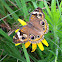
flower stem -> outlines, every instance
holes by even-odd
[[[24,44],[22,44],[23,49],[27,62],[30,62],[29,56],[26,49]]]

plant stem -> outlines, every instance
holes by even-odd
[[[58,38],[56,34],[56,29],[58,28],[54,25],[53,31],[54,29],[54,35],[55,41],[58,45]],[[58,54],[58,46],[56,46],[56,51],[55,62],[57,62]]]
[[[27,62],[30,62],[29,56],[26,49],[24,44],[22,44],[23,49]]]

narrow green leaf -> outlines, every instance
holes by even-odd
[[[0,30],[0,34],[4,36],[7,40],[11,42],[12,41],[13,41],[11,37],[6,34],[1,28]]]
[[[14,12],[7,4],[4,0],[1,0],[1,1],[4,6],[10,13]],[[16,13],[13,13],[12,15],[15,20],[17,20],[19,18]]]
[[[57,30],[61,35],[62,33],[62,31],[58,30]]]
[[[51,17],[52,18],[53,18],[50,10],[47,4],[46,0],[43,1],[45,1],[44,4],[46,8],[48,13]]]
[[[61,21],[56,25],[58,26],[62,26],[62,22]],[[60,22],[61,22],[61,23],[60,24]]]
[[[32,54],[33,53],[29,53],[30,58],[35,62],[39,62],[38,61]]]
[[[51,25],[52,27],[53,25],[53,23],[48,14],[44,11],[43,11],[45,15],[45,17]]]
[[[37,6],[36,2],[32,1],[34,8],[37,8]]]
[[[30,62],[29,56],[26,49],[24,44],[22,44],[23,49],[27,62]]]
[[[62,2],[61,0],[60,6],[60,10],[62,13]]]
[[[58,0],[57,1],[58,7],[60,15],[61,17],[61,12]]]
[[[5,9],[2,3],[1,4],[1,0],[0,1],[0,8],[4,13],[5,15]]]
[[[24,17],[26,21],[29,21],[29,17],[27,15],[28,15],[28,11],[26,5],[25,0],[20,0],[21,2],[22,9],[24,14]],[[27,16],[27,18],[25,17]]]
[[[1,28],[0,30],[0,34],[6,38],[4,39],[8,39],[3,41],[3,40],[2,38],[3,46],[5,50],[8,54],[9,55],[10,55],[20,60],[20,61],[24,61],[25,62],[25,59],[22,57],[21,56],[19,50],[16,48],[15,47],[14,43],[12,41],[14,40],[6,34]]]
[[[43,3],[45,2],[41,1],[40,1],[38,6],[41,8],[45,7],[44,6]]]
[[[42,59],[44,59],[43,55],[40,49],[38,47],[36,51],[37,52],[39,57]]]
[[[56,56],[55,52],[51,51],[53,50],[47,50],[49,51],[55,56]]]
[[[21,5],[21,4],[20,0],[15,0],[15,2],[16,2],[18,7],[21,8],[22,8]]]
[[[56,0],[52,0],[51,7],[51,11],[53,14],[54,15],[56,11]]]
[[[5,16],[5,13],[1,10],[0,9],[0,13]]]

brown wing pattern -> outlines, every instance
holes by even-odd
[[[30,20],[27,24],[26,26],[25,26],[17,32],[13,39],[14,43],[24,43],[28,41],[30,41],[32,43],[38,43],[42,40],[44,39],[44,33],[45,35],[48,31],[48,27],[49,29],[47,21],[44,19],[45,17],[44,13],[43,13],[41,8],[36,8],[32,13],[29,20]]]

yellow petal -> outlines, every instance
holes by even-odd
[[[28,24],[24,21],[20,19],[17,20],[24,26],[25,25],[26,25]],[[14,31],[16,32],[14,33],[16,33],[20,30],[18,29]]]
[[[28,24],[24,21],[20,19],[17,20],[24,26],[25,25],[26,25]]]
[[[44,48],[41,42],[40,43],[39,41],[38,46],[42,52],[44,49]]]
[[[15,29],[15,33],[16,33],[20,30],[18,28],[16,31]]]
[[[34,52],[36,50],[37,46],[36,42],[35,44],[32,44],[32,51],[30,52]]]
[[[15,46],[17,46],[21,44],[22,43],[19,43],[15,44]]]
[[[45,39],[41,41],[43,42],[42,43],[46,45],[48,48],[49,45]]]
[[[28,48],[29,47],[31,43],[29,41],[25,43],[25,48]]]

